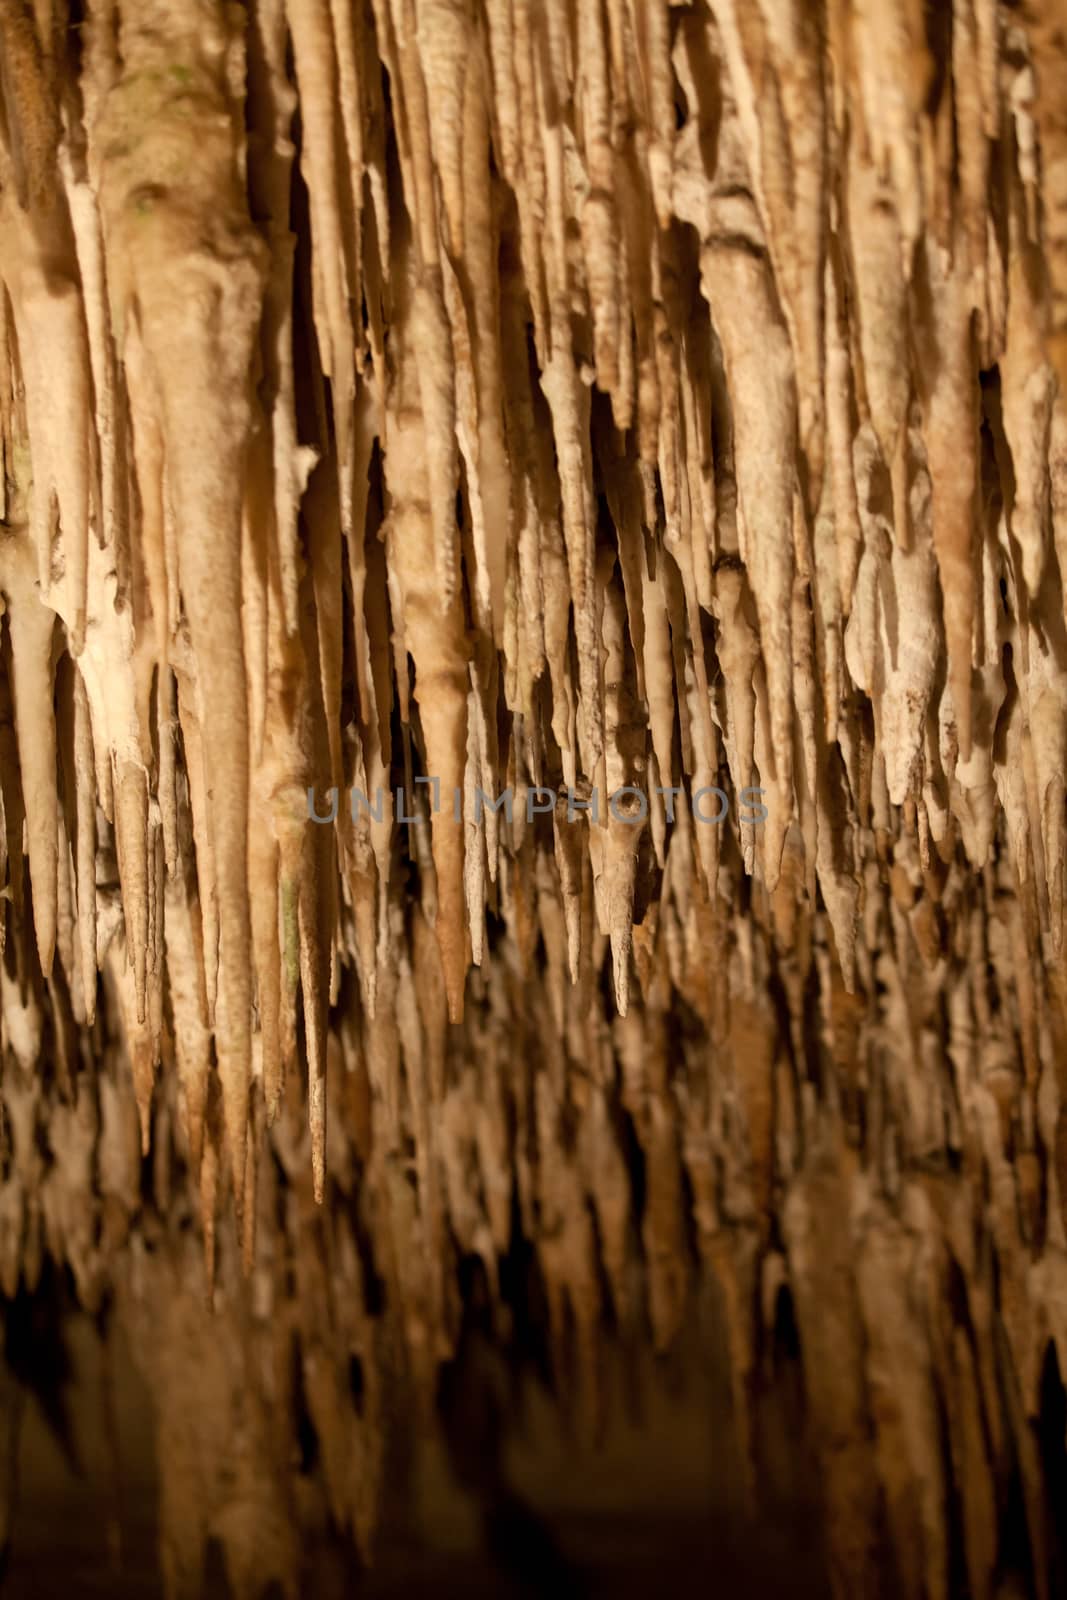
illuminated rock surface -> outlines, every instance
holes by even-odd
[[[18,1552],[17,1431],[29,1382],[16,1336],[29,1305],[94,1350],[137,1370],[154,1427],[161,1568],[167,1596],[200,1595],[205,1548],[216,1541],[234,1595],[299,1594],[327,1530],[365,1563],[396,1547],[426,1452],[497,1543],[523,1549],[514,1473],[497,1444],[513,1370],[538,1346],[545,1392],[591,1473],[631,1400],[675,1376],[706,1426],[737,1529],[787,1501],[818,1528],[820,1589],[838,1596],[1050,1596],[1063,1590],[1064,1412],[1057,1367],[1067,1362],[1067,18],[1055,0],[247,0],[0,0],[0,881],[0,1292],[11,1305],[0,1387],[0,1539]],[[567,1592],[549,1566],[535,1592]]]

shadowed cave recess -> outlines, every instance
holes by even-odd
[[[268,1596],[806,1594],[838,1600],[1052,1600],[1067,1593],[1067,833],[1067,11],[1047,0],[0,0],[0,1598]]]

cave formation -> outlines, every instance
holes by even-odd
[[[587,1593],[509,1462],[532,1423],[593,1481],[621,1418],[672,1404],[663,1461],[703,1446],[718,1465],[709,1566],[725,1593],[801,1592],[781,1576],[721,1578],[721,1541],[749,1529],[751,1561],[782,1506],[805,1523],[812,1594],[928,1600],[1065,1593],[1067,1293],[1067,596],[1067,11],[1051,0],[0,0],[0,1300],[0,1537],[12,1595],[84,1591],[48,1584],[24,1436],[42,1416],[73,1458],[78,1412],[137,1384],[150,1425],[156,1555],[127,1594],[234,1595],[373,1592],[394,1551],[417,1547],[425,1460],[495,1549],[497,1592]],[[122,1544],[121,1481],[139,1477],[117,1447],[92,1459],[114,1545]],[[452,1591],[431,1554],[409,1592]]]

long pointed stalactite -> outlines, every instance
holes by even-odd
[[[624,1388],[612,1351],[693,1352],[726,1386],[719,1428],[744,1516],[760,1517],[775,1466],[764,1417],[783,1317],[797,1348],[804,1459],[816,1473],[827,1591],[838,1597],[1053,1596],[1067,1580],[1045,1401],[1067,1363],[1067,21],[1057,0],[0,0],[0,1292],[12,1307],[58,1270],[83,1308],[121,1323],[155,1403],[165,1593],[199,1595],[206,1544],[221,1541],[233,1594],[300,1593],[303,1543],[327,1523],[372,1561],[407,1437],[426,1428],[469,1321],[472,1272],[500,1346],[516,1332],[517,1260],[542,1307],[551,1390],[591,1452]],[[0,1422],[0,1545],[12,1530],[14,1400]],[[315,1463],[294,1466],[293,1440],[311,1433]]]

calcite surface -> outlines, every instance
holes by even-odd
[[[760,1399],[784,1306],[793,1327],[834,1596],[1052,1595],[1065,1580],[1046,1409],[1067,1355],[1067,598],[1067,14],[1051,0],[0,0],[0,1293],[11,1301],[60,1269],[87,1310],[119,1316],[156,1399],[166,1593],[198,1595],[206,1541],[221,1541],[234,1594],[299,1593],[302,1541],[327,1521],[372,1558],[399,1434],[434,1428],[434,1396],[468,1321],[473,1262],[494,1347],[507,1348],[517,1309],[505,1265],[520,1246],[537,1285],[555,1395],[590,1450],[613,1402],[608,1347],[676,1350],[711,1295],[743,1502],[757,1518],[770,1466]],[[313,1472],[292,1465],[301,1426],[318,1440]]]

